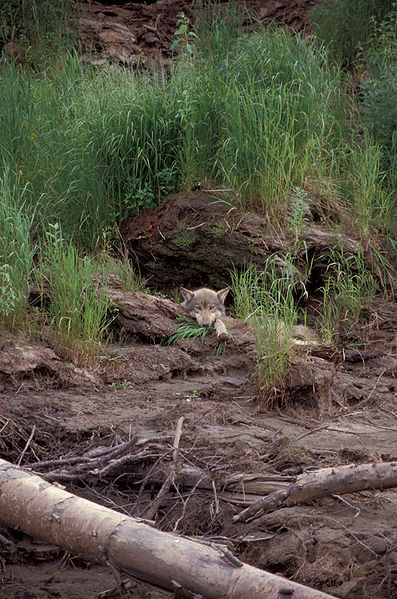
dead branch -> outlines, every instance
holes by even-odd
[[[177,472],[178,465],[179,445],[182,432],[182,428],[184,420],[184,417],[180,417],[177,424],[173,448],[172,458],[173,460],[168,472],[167,477],[159,491],[157,496],[147,511],[146,516],[149,520],[155,519],[156,515],[165,496],[168,492],[171,485],[175,483],[175,479]]]
[[[29,446],[33,439],[35,433],[36,427],[34,424],[30,435],[22,452],[21,453],[20,457],[18,458],[17,465],[20,465],[27,450]]]
[[[336,599],[324,593],[287,580],[245,564],[235,565],[218,549],[182,537],[159,531],[133,519],[71,494],[46,482],[40,477],[0,459],[0,521],[5,525],[47,542],[56,544],[77,555],[104,564],[111,564],[114,569],[169,590],[175,590],[174,581],[183,588],[194,593],[198,593],[209,599],[224,597],[231,599],[275,599],[280,596],[280,590],[288,588],[295,599]]]
[[[239,514],[233,520],[247,522],[255,519],[258,524],[262,515],[275,509],[326,497],[371,489],[385,489],[397,486],[397,462],[388,462],[384,463],[361,464],[357,465],[352,464],[334,468],[323,468],[315,472],[299,476],[296,482],[257,501]]]

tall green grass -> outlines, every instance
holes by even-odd
[[[0,4],[0,42],[15,44],[24,60],[36,65],[43,64],[61,50],[70,49],[76,43],[78,25],[77,18],[78,10],[81,0],[74,2],[70,0],[59,0],[55,2],[51,0],[3,0]]]
[[[397,10],[395,2],[393,8],[380,24],[378,23],[367,47],[363,51],[362,59],[366,66],[368,75],[362,85],[362,99],[364,123],[380,149],[381,164],[386,174],[385,182],[394,193],[397,183],[397,105],[396,101],[397,89],[397,67],[395,58],[397,50]]]
[[[21,198],[17,197],[17,191],[10,184],[8,171],[5,170],[0,181],[0,326],[11,328],[20,324],[26,309],[29,277],[32,269],[32,262],[35,249],[31,233],[32,217],[26,213],[23,201],[23,193]]]
[[[76,54],[62,60],[55,72],[38,75],[28,71],[21,71],[10,65],[0,70],[0,96],[2,100],[0,126],[0,161],[10,165],[10,172],[21,176],[21,181],[28,188],[27,200],[35,211],[37,230],[44,224],[59,221],[66,236],[72,238],[79,244],[91,249],[96,246],[104,228],[111,227],[126,215],[155,205],[169,193],[179,188],[181,177],[175,165],[180,130],[175,103],[166,83],[158,76],[140,77],[125,73],[114,73],[106,69],[101,74],[81,65]]]
[[[338,69],[328,66],[325,52],[282,30],[263,30],[249,35],[240,31],[237,21],[233,23],[233,36],[226,40],[227,24],[222,28],[219,14],[212,26],[217,34],[204,33],[193,56],[179,61],[167,76],[161,71],[140,74],[105,68],[99,71],[81,63],[75,53],[59,59],[54,68],[36,73],[4,64],[0,71],[0,164],[8,164],[11,173],[28,191],[27,200],[35,214],[36,232],[46,228],[47,222],[60,222],[65,235],[88,249],[95,248],[104,230],[110,230],[126,216],[156,205],[169,194],[202,182],[231,188],[240,207],[275,211],[284,206],[293,186],[303,187],[307,181],[338,175],[335,157],[346,151],[343,122],[348,105],[341,89]]]
[[[372,130],[357,142],[352,124],[352,108],[344,89],[342,71],[330,64],[326,49],[281,29],[259,27],[254,34],[242,30],[241,15],[224,6],[212,12],[212,20],[198,19],[196,43],[168,71],[132,72],[107,66],[99,70],[81,62],[76,53],[60,54],[49,68],[24,69],[5,62],[0,66],[0,172],[7,174],[3,188],[3,248],[0,257],[2,315],[9,315],[21,310],[33,253],[32,238],[44,241],[42,256],[54,292],[56,310],[50,319],[66,346],[77,312],[87,319],[73,334],[76,340],[84,327],[91,331],[89,305],[99,309],[100,303],[91,296],[92,263],[75,249],[88,253],[100,249],[104,239],[110,240],[125,217],[157,205],[169,194],[201,184],[232,189],[231,200],[242,209],[281,215],[286,228],[295,235],[295,252],[308,217],[305,211],[308,187],[316,202],[333,202],[331,195],[321,195],[324,187],[336,189],[345,202],[339,218],[354,221],[369,242],[375,226],[386,232],[392,211],[392,186],[382,185],[386,165],[395,178],[397,170],[395,159],[385,162],[385,151],[396,157],[397,137],[393,134],[390,144],[376,136],[376,125],[381,116],[367,94],[366,114],[373,124]],[[88,298],[80,309],[62,305],[61,275],[51,280],[50,268],[59,274],[64,268],[76,282],[75,299]],[[281,312],[264,297],[259,298],[270,308],[257,310],[266,329],[266,313],[289,323],[288,308],[280,297]],[[101,307],[96,321],[97,333],[88,332],[87,339],[100,339],[106,319]],[[64,237],[58,248],[48,236],[50,222],[58,226]],[[385,124],[388,136],[395,115],[392,109]],[[82,354],[92,355],[93,349],[83,349]],[[269,297],[276,303],[274,288]],[[261,281],[262,288],[273,284]],[[324,214],[333,212],[325,205]],[[275,327],[275,344],[279,330]]]
[[[43,301],[45,320],[49,324],[54,346],[64,357],[79,365],[92,365],[101,350],[103,338],[111,319],[110,315],[111,301],[106,292],[106,276],[98,272],[98,264],[89,257],[82,258],[74,245],[63,238],[59,226],[49,226],[40,253],[40,259],[36,274],[37,283],[43,291]],[[45,298],[45,290],[49,286],[49,297]]]
[[[188,91],[188,146],[196,148],[195,156],[196,179],[207,179],[233,188],[242,206],[271,209],[283,205],[293,185],[302,186],[307,179],[323,176],[329,169],[329,148],[339,148],[343,138],[343,106],[345,102],[340,86],[340,75],[336,68],[326,68],[326,54],[316,50],[298,37],[282,30],[268,29],[256,34],[235,36],[233,43],[226,42],[227,52],[220,44],[219,33],[214,37],[209,34],[201,40],[200,51],[196,60],[192,86]]]
[[[395,190],[390,187],[390,176],[385,169],[383,157],[383,148],[373,140],[372,136],[364,134],[361,144],[358,144],[350,158],[349,170],[347,176],[346,198],[350,200],[351,215],[363,237],[370,239],[377,231],[387,235],[392,228],[395,217]]]
[[[312,12],[311,20],[318,38],[328,45],[332,54],[341,64],[348,66],[353,63],[361,46],[367,42],[374,30],[377,22],[381,21],[393,7],[394,0],[326,0],[316,5]]]
[[[342,246],[332,252],[330,262],[322,291],[323,295],[323,302],[318,320],[318,326],[323,338],[330,343],[338,342],[341,337],[346,336],[354,337],[358,336],[358,327],[366,311],[371,305],[378,291],[378,283],[374,277],[367,268],[361,254],[347,256],[344,252]]]
[[[255,267],[251,267],[241,272],[233,271],[231,287],[234,298],[234,308],[237,317],[252,325],[255,333],[257,351],[256,356],[256,376],[258,388],[266,403],[270,406],[276,398],[283,395],[285,379],[290,367],[293,348],[291,334],[298,317],[298,313],[295,303],[295,295],[297,291],[297,286],[294,280],[292,262],[290,269],[286,268],[281,274],[274,261],[269,260],[262,272]]]

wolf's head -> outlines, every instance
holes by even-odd
[[[181,305],[184,310],[188,315],[196,320],[200,326],[210,326],[219,318],[225,317],[225,310],[224,301],[229,291],[229,287],[216,292],[207,288],[203,288],[196,291],[192,291],[182,288],[181,289],[181,293],[184,300]]]

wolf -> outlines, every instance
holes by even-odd
[[[209,326],[213,325],[220,340],[225,340],[231,337],[227,330],[224,321],[226,317],[225,307],[224,303],[230,288],[227,287],[217,292],[207,288],[203,288],[193,291],[183,288],[180,290],[184,301],[180,304],[185,313],[197,321],[200,326]]]
[[[226,330],[225,320],[232,324],[237,322],[235,319],[227,318],[224,303],[230,288],[227,287],[217,292],[207,288],[203,288],[193,291],[183,288],[180,289],[184,301],[180,305],[186,314],[197,321],[200,326],[209,326],[213,325],[220,340],[226,340],[231,337],[230,333]],[[322,342],[320,337],[316,331],[305,325],[295,325],[290,329],[286,327],[285,323],[280,321],[278,324],[280,338],[289,338],[294,345],[318,345]]]

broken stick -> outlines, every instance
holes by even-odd
[[[323,468],[315,472],[299,476],[296,482],[283,489],[274,492],[267,496],[260,499],[234,517],[234,521],[248,522],[254,519],[259,525],[261,516],[267,512],[283,507],[297,504],[338,494],[343,494],[372,489],[383,489],[397,487],[397,462],[390,462],[363,464],[357,465],[353,464],[332,468]]]
[[[175,477],[177,473],[178,462],[179,446],[184,418],[183,416],[178,419],[176,430],[173,446],[173,453],[172,455],[173,461],[166,478],[155,499],[145,514],[145,518],[152,520],[155,518],[165,495],[167,494],[170,487],[175,481]]]

